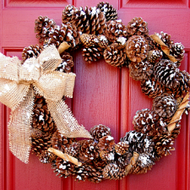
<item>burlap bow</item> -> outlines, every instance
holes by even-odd
[[[91,138],[89,133],[82,125],[81,127],[71,113],[68,107],[62,99],[63,96],[72,97],[75,78],[75,74],[71,73],[67,74],[55,70],[61,62],[60,56],[56,48],[52,45],[44,49],[37,59],[33,58],[27,59],[22,65],[20,60],[16,57],[11,58],[7,57],[0,53],[0,101],[11,109],[12,112],[8,128],[9,128],[9,139],[10,149],[14,155],[22,161],[28,164],[29,155],[31,147],[31,119],[33,107],[33,104],[35,93],[38,93],[45,98],[49,109],[60,133],[68,137],[84,137]]]

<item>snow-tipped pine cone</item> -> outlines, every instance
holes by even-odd
[[[129,69],[130,77],[131,77],[135,80],[139,81],[146,80],[146,81],[150,78],[153,73],[153,65],[149,62],[146,60],[138,62],[131,62],[129,65]]]
[[[109,65],[117,67],[120,67],[124,65],[126,57],[126,53],[125,53],[124,49],[118,49],[117,45],[114,43],[113,43],[104,50],[103,54],[105,62],[107,62]]]
[[[138,35],[142,35],[147,36],[149,31],[148,30],[147,26],[147,22],[146,22],[140,17],[136,17],[134,18],[128,23],[127,27],[127,31],[129,36]]]
[[[110,42],[116,42],[118,37],[127,37],[127,33],[126,26],[120,21],[122,20],[111,20],[107,22],[106,21],[105,32],[106,33],[104,33],[107,38]]]
[[[90,133],[93,138],[97,141],[100,141],[98,140],[105,136],[110,135],[111,135],[110,128],[104,125],[100,124],[98,125],[96,125],[90,129]]]
[[[134,129],[138,132],[140,132],[152,138],[153,138],[156,136],[160,136],[166,133],[167,133],[166,123],[164,122],[163,118],[159,117],[159,115],[155,112],[148,109],[145,109],[137,111],[133,119],[133,121]]]
[[[164,121],[168,123],[171,119],[172,117],[175,113],[177,109],[177,104],[176,100],[173,95],[165,94],[165,93],[161,95],[156,97],[153,101],[153,109],[155,112],[156,113],[162,118],[163,118]]]
[[[62,23],[65,23],[74,21],[76,15],[76,11],[79,10],[74,6],[69,4],[69,6],[68,4],[62,12]]]
[[[160,50],[152,50],[148,52],[147,60],[152,63],[155,64],[159,62],[163,56],[163,52]]]
[[[148,44],[146,40],[143,36],[139,36],[135,35],[131,37],[130,37],[127,42],[126,45],[126,49],[127,57],[133,62],[139,62],[143,60],[147,57],[148,53]]]
[[[129,144],[126,142],[118,142],[115,146],[115,151],[118,155],[122,155],[126,154],[127,150],[128,152]]]
[[[100,9],[104,14],[106,19],[106,21],[112,20],[116,20],[118,16],[117,15],[117,10],[111,5],[107,2],[102,2],[98,3],[96,7]]]
[[[165,33],[162,31],[160,33],[156,33],[156,34],[165,44],[166,45],[170,48],[171,48],[172,43],[173,45],[173,40],[171,40],[171,36],[169,34]]]

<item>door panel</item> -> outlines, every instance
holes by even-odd
[[[111,181],[107,180],[99,184],[95,184],[88,182],[75,182],[72,178],[64,179],[57,177],[51,168],[51,166],[40,163],[34,155],[30,155],[29,165],[24,164],[12,155],[8,148],[8,139],[7,126],[10,110],[0,103],[0,188],[3,190],[31,190],[35,189],[58,190],[66,189],[71,190],[89,189],[93,190],[98,189],[111,190],[140,190],[144,189],[149,190],[166,190],[170,189],[175,190],[190,190],[190,116],[183,116],[181,133],[175,142],[175,150],[172,155],[161,159],[147,174],[141,175],[130,175],[119,181]],[[102,60],[96,63],[88,64],[84,62],[80,50],[74,56],[75,64],[74,71],[76,74],[76,83],[74,93],[74,98],[68,103],[78,121],[88,129],[97,124],[104,124],[111,128],[112,134],[117,142],[128,131],[133,129],[132,122],[133,117],[137,110],[145,108],[151,108],[153,100],[148,98],[141,92],[140,83],[131,79],[127,68],[120,69],[111,67]],[[96,6],[100,1],[96,0],[92,1],[82,0],[48,0],[1,0],[0,17],[0,49],[5,55],[21,57],[22,50],[25,46],[34,45],[38,43],[34,33],[34,21],[39,15],[46,16],[55,20],[57,24],[61,24],[61,15],[62,11],[67,4],[72,4],[77,7],[82,6]],[[148,23],[148,27],[151,34],[162,31],[167,32],[175,42],[181,42],[185,47],[186,54],[183,62],[181,68],[190,72],[190,17],[190,0],[116,0],[118,1],[108,0],[118,11],[118,17],[122,20],[125,25],[134,17],[141,17]]]

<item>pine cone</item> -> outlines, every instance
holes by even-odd
[[[38,19],[35,20],[35,33],[38,33],[36,34],[36,38],[40,39],[39,40],[39,43],[43,43],[48,37],[49,32],[53,30],[56,23],[55,22],[53,19],[49,19],[49,18],[45,16],[46,17],[39,16]]]
[[[127,31],[130,36],[137,35],[141,35],[148,36],[148,33],[147,22],[146,22],[140,17],[136,17],[134,18],[128,23],[127,27]]]
[[[42,151],[41,155],[39,157],[40,162],[45,164],[50,163],[55,161],[57,157],[56,155],[46,150],[44,151]]]
[[[85,47],[95,46],[97,44],[98,40],[96,35],[92,34],[85,34],[85,33],[81,35],[80,38],[80,39],[82,43]]]
[[[114,151],[100,151],[100,158],[107,163],[112,162],[113,162],[115,158],[115,154]]]
[[[164,94],[166,93],[162,94],[161,96],[157,96],[153,101],[153,109],[160,117],[164,119],[164,121],[168,123],[171,119],[172,117],[175,113],[177,109],[177,103],[173,96],[168,94]]]
[[[100,140],[99,138],[99,141],[97,145],[97,149],[100,151],[109,151],[107,152],[112,151],[114,150],[115,142],[114,138],[112,136],[108,135],[107,136],[103,136]]]
[[[104,14],[106,19],[106,21],[112,20],[116,20],[118,16],[117,15],[117,10],[111,5],[107,2],[102,2],[98,3],[96,7],[100,9]]]
[[[114,44],[112,44],[105,49],[103,55],[105,60],[109,65],[117,67],[121,67],[125,62],[126,57],[126,53],[125,53],[124,49],[119,50],[117,47],[117,45],[113,43]]]
[[[159,115],[155,112],[148,109],[145,109],[137,111],[135,117],[134,115],[133,121],[134,129],[138,132],[140,132],[152,138],[155,138],[156,136],[160,136],[167,132],[166,125],[166,124],[167,123],[163,122],[163,118],[160,118]]]
[[[127,30],[125,26],[121,21],[122,20],[111,20],[107,22],[106,21],[105,31],[105,35],[110,42],[116,42],[117,38],[120,37],[127,37]]]
[[[107,165],[106,166],[103,170],[103,176],[105,179],[116,180],[122,179],[125,175],[125,169],[118,167],[119,166],[115,163],[111,163]]]
[[[81,146],[80,145],[79,158],[82,162],[84,162],[88,163],[95,159],[99,156],[99,152],[98,154],[96,147],[97,143],[92,140],[84,140],[80,142]]]
[[[169,34],[165,33],[162,31],[160,33],[156,33],[156,34],[165,44],[166,45],[170,48],[171,48],[172,43],[173,45],[173,40],[170,39],[171,37]]]
[[[75,181],[84,181],[88,178],[88,174],[89,175],[87,170],[85,170],[86,166],[84,165],[80,166],[75,166],[75,168],[74,172],[76,176],[75,177]]]
[[[52,164],[52,168],[53,168],[55,173],[61,177],[67,178],[69,176],[75,174],[75,165],[58,157],[57,157],[55,161],[56,162]]]
[[[54,28],[49,34],[49,38],[50,39],[46,40],[46,44],[55,44],[57,48],[63,41],[66,41],[70,46],[71,44],[71,48],[76,48],[76,47],[79,43],[79,35],[80,35],[75,25],[68,22],[65,24],[62,23],[61,26],[57,25]]]
[[[177,60],[178,61],[177,64],[178,68],[180,66],[180,62],[183,60],[185,52],[184,47],[181,43],[175,43],[171,45],[170,54],[174,56]]]
[[[150,98],[154,98],[161,95],[165,90],[163,86],[152,76],[153,77],[151,77],[147,80],[142,80],[141,83],[141,88],[142,92]]]
[[[133,35],[135,36],[130,37],[127,42],[126,45],[126,49],[127,57],[133,62],[140,62],[146,58],[148,54],[148,44],[146,40],[143,36],[139,36]]]
[[[97,61],[103,57],[103,49],[97,46],[93,46],[91,47],[87,47],[82,49],[83,52],[82,53],[83,59],[84,57],[85,62],[89,63]]]
[[[104,49],[108,46],[108,42],[109,43],[107,38],[103,35],[98,35],[97,37],[98,41],[98,45],[102,48]]]
[[[124,168],[131,163],[130,162],[130,161],[133,155],[131,154],[133,153],[128,152],[122,155],[117,156],[116,161],[118,166],[122,168]]]
[[[64,136],[60,133],[57,131],[53,134],[51,141],[52,147],[59,150],[63,152],[66,152],[67,148],[69,148],[71,144],[76,140],[72,138],[68,138]]]
[[[85,171],[87,171],[88,176],[88,180],[95,183],[101,183],[99,182],[103,181],[103,177],[102,170],[98,170],[92,166],[90,165],[85,165],[84,168],[85,166]]]
[[[131,62],[129,65],[129,69],[130,77],[134,78],[133,79],[138,81],[139,79],[139,81],[146,80],[146,81],[150,78],[153,73],[153,65],[151,64],[146,60],[145,61],[137,62]]]
[[[66,153],[74,157],[78,157],[78,155],[80,151],[81,145],[80,141],[76,142],[74,142],[69,145],[71,146],[69,146],[65,149],[65,153]]]
[[[154,70],[155,78],[163,85],[168,88],[177,88],[178,84],[179,86],[179,81],[176,80],[176,76],[179,72],[179,69],[175,66],[177,65],[169,60],[165,59],[164,59],[162,60],[158,63],[155,65]]]
[[[69,54],[71,53],[65,52],[64,51],[61,55],[62,60],[62,64],[61,62],[60,65],[59,64],[56,70],[62,72],[68,73],[72,71],[71,70],[74,65],[73,57]]]
[[[121,142],[125,142],[129,144],[129,150],[127,150],[131,153],[135,152],[134,151],[138,153],[152,153],[153,151],[153,146],[154,144],[150,138],[150,137],[147,136],[140,132],[133,131],[129,131],[129,133],[128,131],[124,137],[120,139]]]
[[[72,22],[75,18],[76,12],[77,11],[79,10],[74,6],[70,4],[69,5],[68,4],[62,12],[62,23]]]
[[[124,142],[120,142],[116,144],[115,147],[115,152],[119,155],[123,155],[128,151],[129,145],[128,143]]]
[[[155,153],[155,159],[158,160],[163,156],[167,156],[171,154],[171,152],[169,152],[174,150],[173,145],[172,137],[171,139],[168,135],[164,135],[162,136],[161,136],[158,138],[154,140],[155,145],[154,147],[155,151],[154,149]]]
[[[105,136],[110,135],[111,135],[111,133],[110,128],[104,125],[100,124],[98,125],[96,125],[90,129],[90,133],[93,138],[97,141],[99,141],[99,139]]]
[[[163,52],[160,50],[152,50],[148,52],[147,60],[151,63],[155,64],[159,62],[163,56]]]
[[[33,46],[32,44],[31,46],[25,47],[22,52],[22,58],[23,62],[27,59],[33,57],[37,58],[39,54],[40,54],[43,49],[43,46],[37,45]]]

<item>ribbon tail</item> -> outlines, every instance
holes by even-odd
[[[57,101],[46,100],[47,102],[48,108],[51,113],[51,114],[60,133],[67,137],[74,138],[81,137],[88,138],[92,138],[90,134],[84,127],[85,126],[80,126],[77,121],[72,114],[66,103],[62,100]]]
[[[33,89],[30,87],[26,97],[24,99],[21,103],[20,106],[15,109],[12,113],[8,128],[9,130],[9,144],[11,152],[19,159],[24,163],[28,163],[30,150],[31,150],[31,136],[30,138],[31,132],[31,122],[33,107],[34,96]]]

